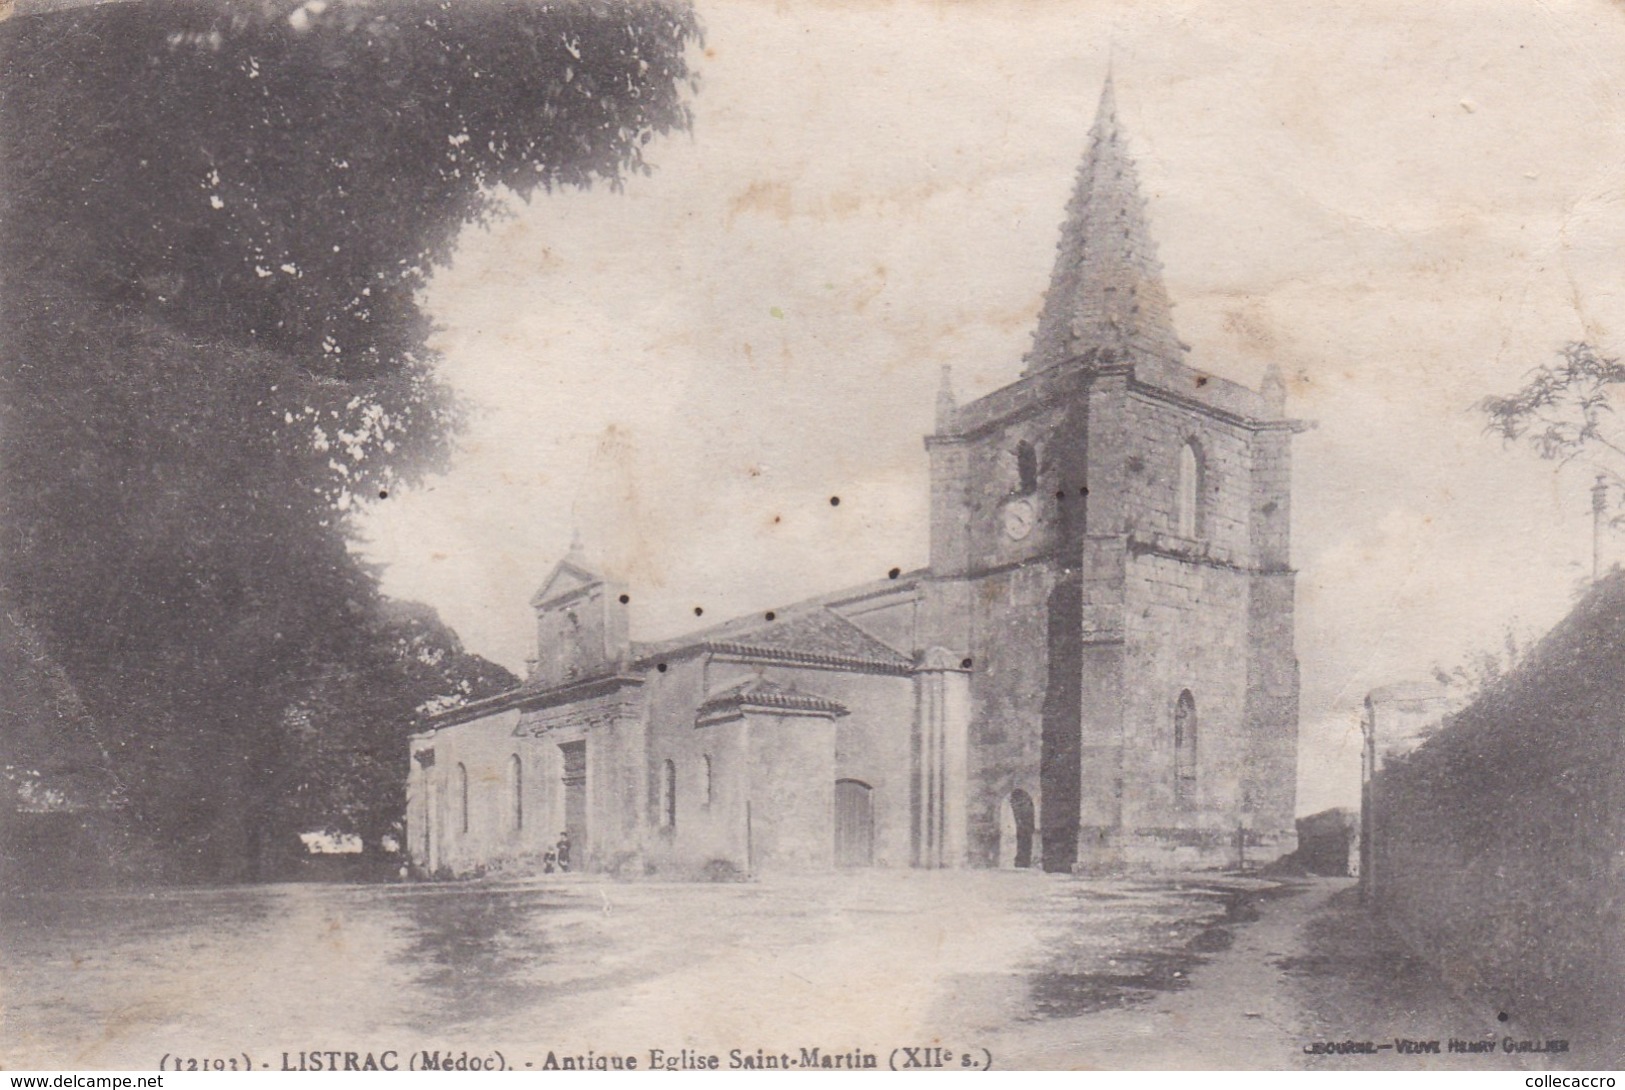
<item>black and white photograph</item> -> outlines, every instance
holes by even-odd
[[[1291,3],[1071,0],[0,0],[0,1069],[131,1072],[940,1070],[1581,1071],[1625,1062],[1625,107],[1625,8],[1610,0]]]

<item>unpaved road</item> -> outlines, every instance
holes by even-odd
[[[222,890],[17,897],[0,900],[0,1065],[9,1068],[151,1068],[167,1056],[244,1056],[271,1069],[317,1051],[393,1052],[399,1062],[429,1049],[542,1066],[549,1056],[681,1054],[751,1055],[870,1054],[884,1067],[898,1048],[929,1046],[1023,1068],[1225,1068],[1513,1066],[1524,1056],[1312,1057],[1302,1050],[1312,1040],[1473,1037],[1534,1031],[1535,1011],[1498,1024],[1495,1013],[1455,999],[1358,909],[1347,881],[1276,883],[1204,875],[1178,880],[1088,879],[1021,873],[870,872],[725,885],[617,883],[574,874],[565,879],[398,886],[262,886]]]
[[[994,1046],[1037,1067],[1370,1070],[1534,1070],[1618,1068],[1623,1053],[1617,1035],[1545,1023],[1539,1011],[1507,1012],[1451,993],[1435,971],[1362,909],[1351,880],[1308,879],[1243,899],[1240,915],[1251,920],[1226,927],[1231,939],[1190,972],[1187,985],[1139,1003],[1070,1020],[1016,1023]],[[1440,1054],[1384,1048],[1372,1053],[1307,1054],[1316,1042],[1392,1044],[1398,1039],[1440,1042]],[[1572,1051],[1562,1055],[1509,1054],[1503,1045],[1508,1040],[1569,1038]],[[1449,1052],[1450,1040],[1494,1043],[1492,1052]]]

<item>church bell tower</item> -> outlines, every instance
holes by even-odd
[[[1050,870],[1203,865],[1274,854],[1292,838],[1296,767],[1297,668],[1293,652],[1293,574],[1288,564],[1289,438],[1298,425],[1281,418],[1279,399],[1193,368],[1172,323],[1172,310],[1108,74],[1061,229],[1053,270],[1021,377],[1004,388],[960,406],[948,387],[938,396],[937,433],[927,439],[932,481],[930,621],[943,645],[968,647],[972,661],[967,848],[973,864],[1042,866]]]

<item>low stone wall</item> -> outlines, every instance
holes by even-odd
[[[1507,681],[1474,703],[1413,753],[1392,760],[1373,780],[1371,795],[1375,831],[1364,882],[1370,902],[1421,955],[1434,961],[1451,983],[1490,995],[1509,1015],[1559,1026],[1590,1011],[1625,1011],[1625,772],[1621,741],[1625,726],[1625,574],[1616,573],[1598,584]]]

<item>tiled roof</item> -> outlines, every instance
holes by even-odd
[[[785,687],[764,679],[757,678],[735,685],[705,700],[696,711],[696,718],[702,721],[719,713],[742,708],[756,708],[772,711],[790,711],[837,717],[847,715],[848,709],[837,701],[811,693]]]
[[[821,608],[760,624],[753,630],[734,636],[711,641],[719,647],[737,648],[745,651],[756,650],[795,652],[827,656],[831,658],[869,661],[906,666],[912,665],[907,657],[832,611]]]
[[[820,604],[786,613],[770,621],[759,618],[735,622],[663,644],[640,647],[640,658],[692,649],[813,665],[848,666],[903,673],[912,669],[912,659]]]

